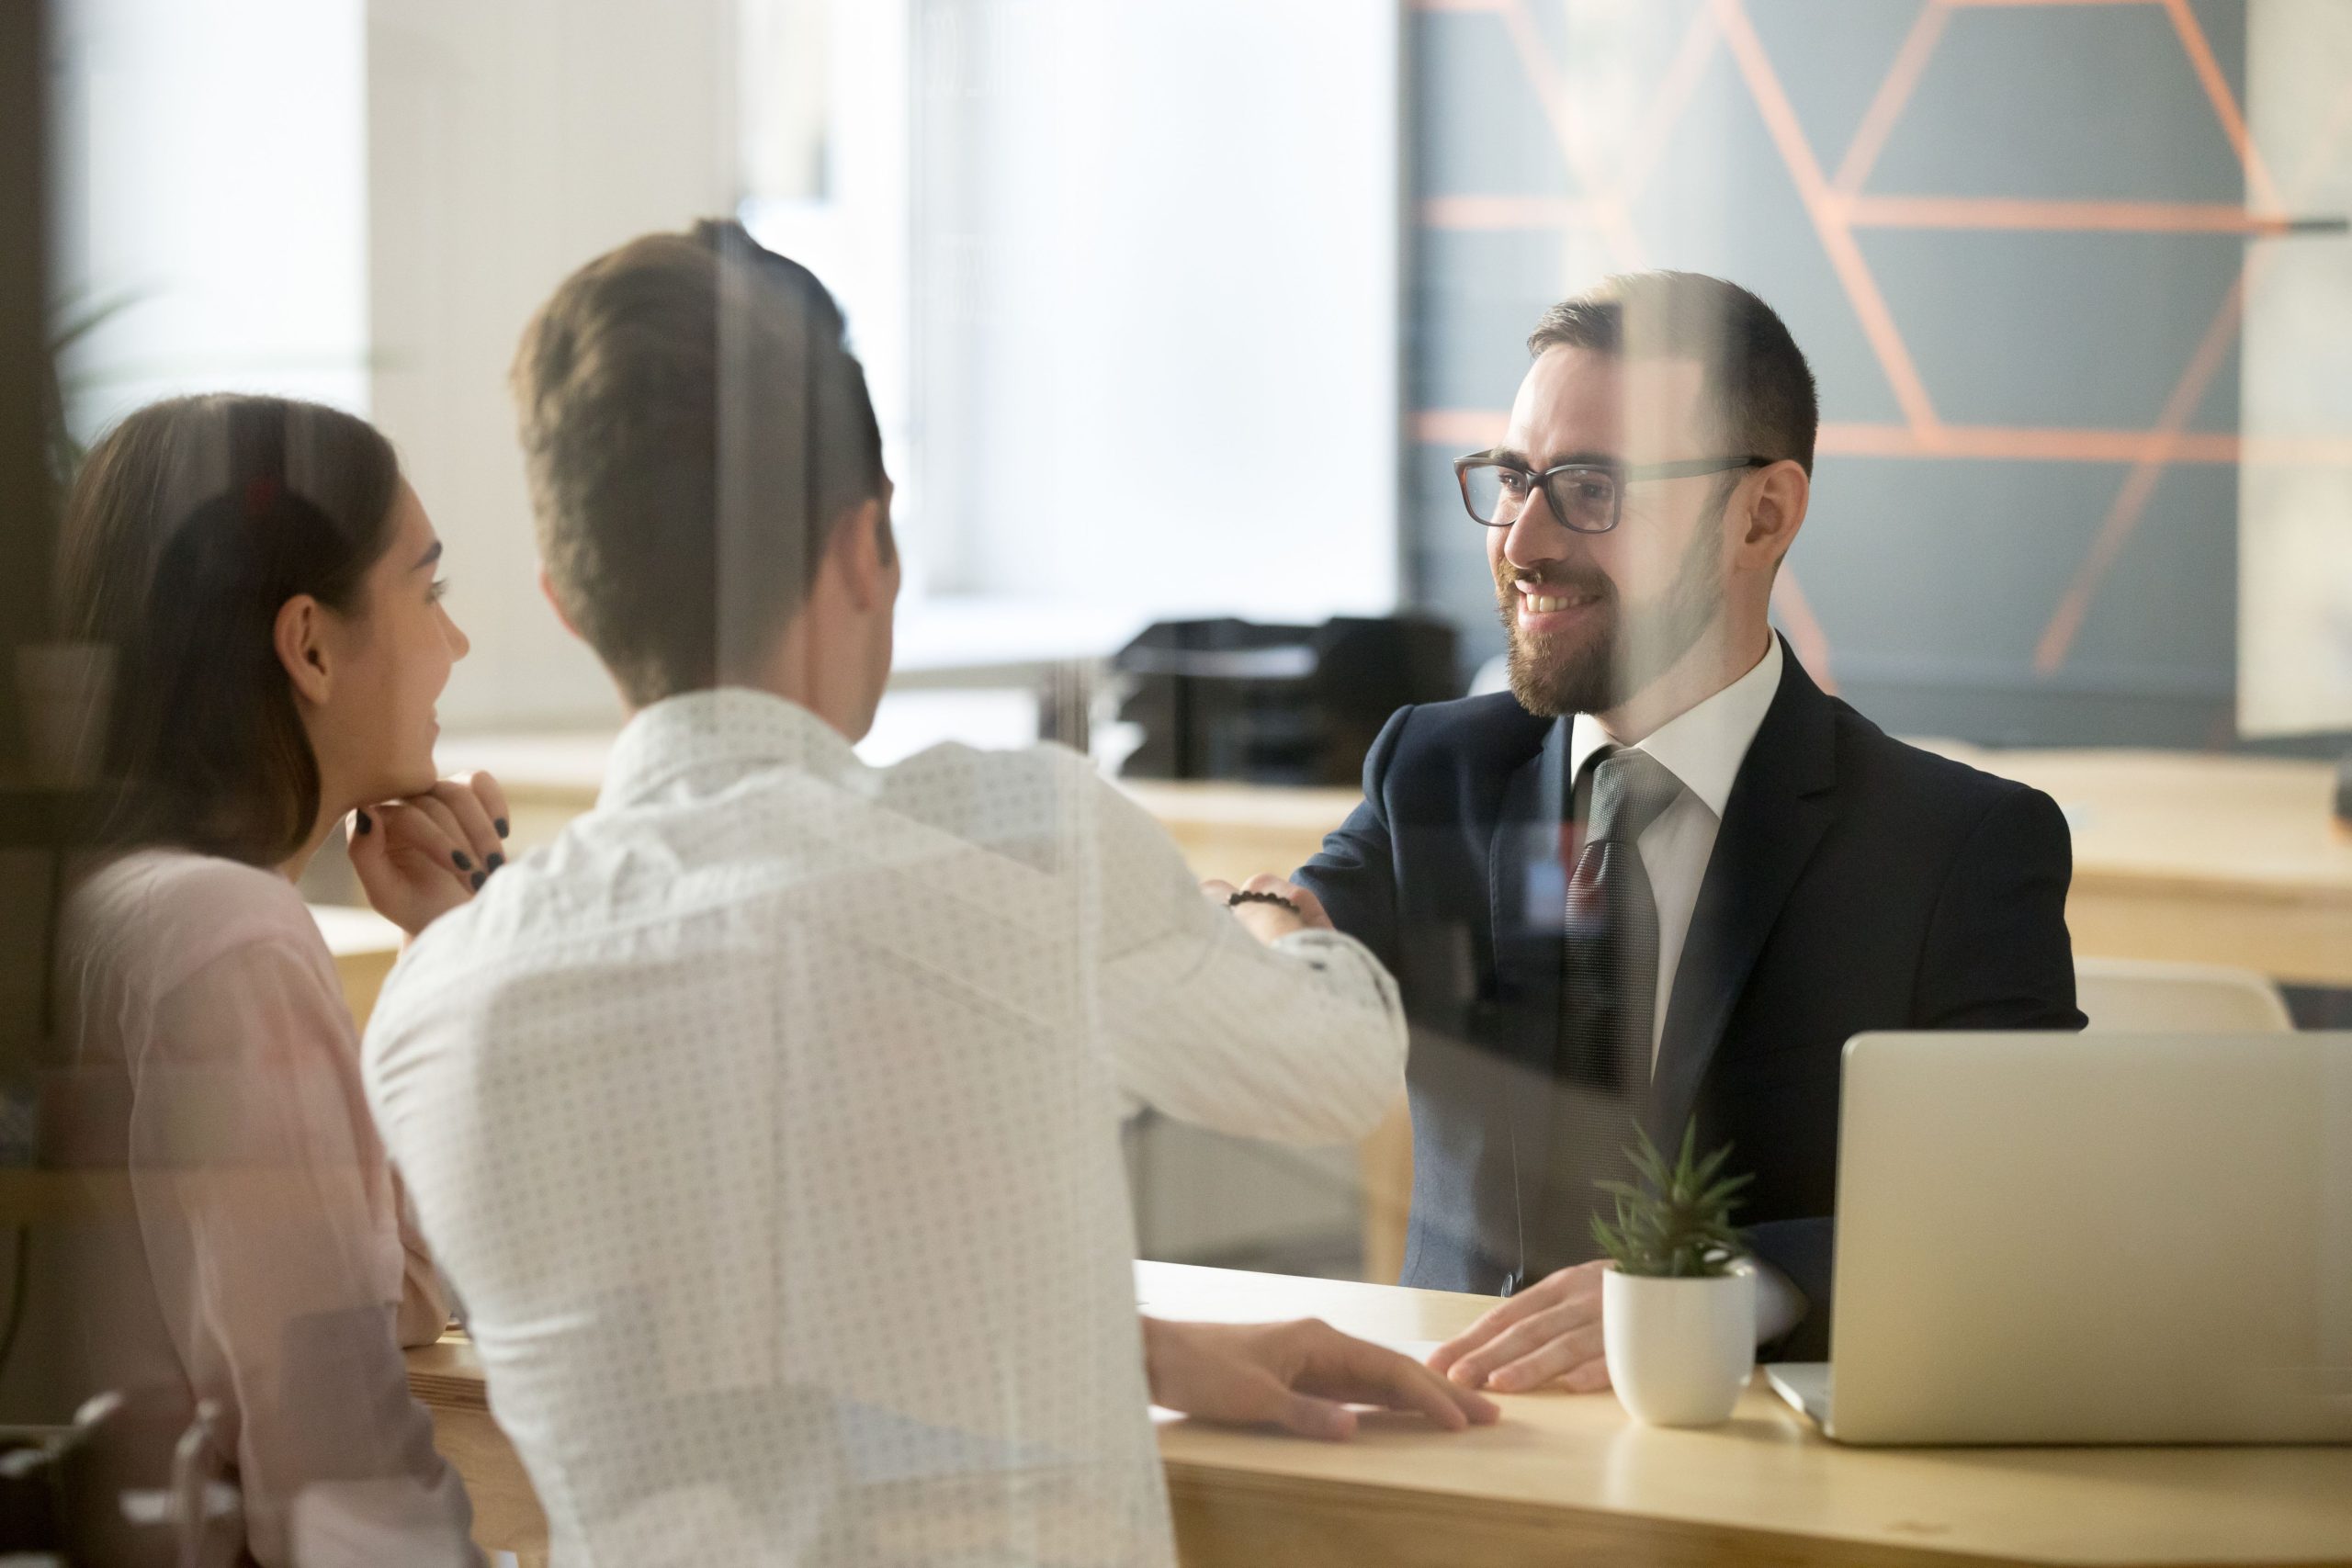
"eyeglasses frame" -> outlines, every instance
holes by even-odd
[[[1530,493],[1540,488],[1555,521],[1569,531],[1591,535],[1613,531],[1622,520],[1625,485],[1641,480],[1694,477],[1768,467],[1781,460],[1764,457],[1686,458],[1643,465],[1621,466],[1589,462],[1563,463],[1539,471],[1499,460],[1491,449],[1457,457],[1453,464],[1466,512],[1485,528],[1507,528],[1516,525],[1518,516],[1503,522],[1479,517],[1469,495],[1467,474],[1472,467],[1490,467],[1520,474],[1530,481]],[[1602,528],[1581,528],[1569,522],[1550,489],[1553,477],[1568,471],[1608,474],[1616,487],[1615,502],[1609,523]]]

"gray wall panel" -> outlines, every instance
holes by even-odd
[[[2229,739],[2234,671],[2236,468],[2225,461],[2183,461],[2165,468],[2055,663],[2037,658],[2132,468],[2100,433],[2150,431],[2229,292],[2244,251],[2234,235],[2188,231],[2086,231],[2077,223],[1991,228],[1962,208],[1954,227],[1857,227],[1854,241],[1940,422],[1977,438],[1990,456],[1928,455],[1739,63],[1719,39],[1630,208],[1643,264],[1711,271],[1750,286],[1781,311],[1815,365],[1833,435],[1792,567],[1828,644],[1831,674],[1887,728],[1994,742],[2216,744]],[[1544,305],[1613,268],[1601,231],[1553,206],[1481,207],[1454,197],[1609,196],[1610,168],[1588,189],[1564,155],[1534,82],[1585,83],[1583,108],[1640,118],[1697,9],[1694,0],[1529,0],[1537,59],[1517,50],[1501,10],[1419,11],[1410,32],[1416,231],[1410,253],[1408,399],[1421,412],[1499,414],[1526,367],[1521,340]],[[1863,188],[1864,196],[2233,206],[2244,200],[2241,167],[2162,6],[1955,8]],[[1745,12],[1820,171],[1833,179],[1920,11],[1910,0],[1747,0]],[[1490,580],[1445,466],[1476,422],[1425,423],[1405,457],[1408,573],[1418,600],[1458,622],[1467,667],[1499,649]],[[2245,0],[2196,0],[2193,12],[2233,96],[2244,103]],[[2239,381],[2233,346],[2193,405],[2192,434],[2234,434]],[[1606,155],[1623,150],[1628,124],[1600,124],[1591,136]],[[2026,457],[2022,442],[2050,437],[2065,446],[2060,460]],[[1623,79],[1591,86],[1594,59],[1615,59]]]

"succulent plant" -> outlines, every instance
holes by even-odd
[[[1733,1149],[1728,1144],[1702,1157],[1697,1153],[1695,1117],[1686,1126],[1679,1155],[1670,1167],[1645,1132],[1637,1128],[1637,1146],[1626,1151],[1638,1181],[1602,1180],[1595,1184],[1614,1199],[1614,1220],[1592,1216],[1593,1235],[1621,1272],[1634,1276],[1663,1278],[1713,1278],[1724,1276],[1745,1250],[1740,1232],[1730,1224],[1730,1214],[1752,1175],[1722,1175]]]

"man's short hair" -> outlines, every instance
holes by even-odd
[[[802,606],[836,527],[887,485],[876,418],[837,304],[808,270],[762,247],[734,221],[704,220],[688,232],[644,236],[590,262],[561,284],[527,327],[511,373],[542,558],[557,602],[636,705],[752,676],[764,667],[785,626]]]
[[[1781,319],[1755,294],[1735,284],[1695,272],[1653,271],[1609,276],[1591,289],[1548,308],[1527,342],[1532,355],[1563,344],[1612,355],[1696,359],[1704,368],[1705,395],[1714,404],[1729,456],[1793,459],[1811,474],[1818,424],[1817,392],[1810,368]]]

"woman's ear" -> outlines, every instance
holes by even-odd
[[[323,705],[331,694],[333,674],[324,638],[325,618],[322,605],[311,595],[300,594],[288,599],[279,609],[273,626],[274,649],[291,682],[299,699],[311,705]]]

